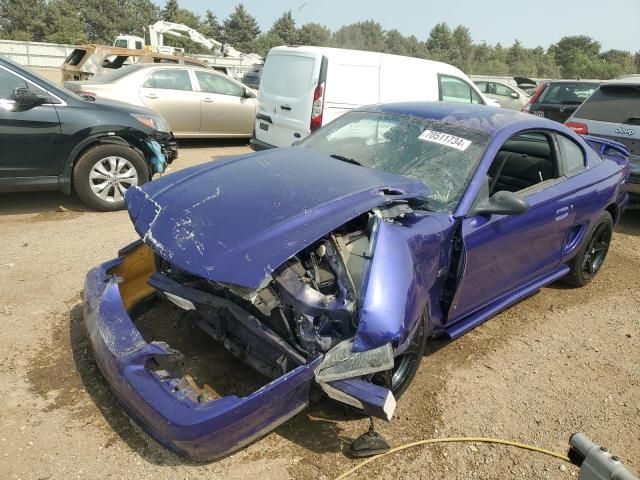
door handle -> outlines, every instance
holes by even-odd
[[[562,220],[567,217],[568,217],[570,209],[569,207],[565,207],[558,209],[556,212],[556,218],[555,216],[556,221],[558,221]]]
[[[208,98],[204,98],[202,101],[206,103],[214,103],[214,99],[207,97]]]
[[[147,94],[146,97],[152,99],[157,99],[158,97],[158,95],[156,94]]]
[[[282,105],[279,107],[283,110],[290,111],[292,110],[291,106],[287,105]]]

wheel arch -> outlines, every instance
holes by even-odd
[[[611,214],[614,226],[618,223],[620,213],[618,205],[615,203],[611,203],[604,209]]]
[[[148,163],[147,157],[144,153],[140,145],[136,145],[134,142],[117,135],[110,135],[106,133],[101,133],[88,137],[76,145],[67,157],[62,175],[59,179],[59,187],[62,192],[69,195],[72,189],[72,179],[73,171],[77,162],[82,155],[95,146],[103,144],[112,144],[124,146],[130,148],[142,157],[145,161],[149,170],[149,176],[152,177],[153,173]]]

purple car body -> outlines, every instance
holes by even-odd
[[[372,227],[366,268],[359,283],[357,302],[349,290],[342,287],[330,302],[295,281],[287,265],[295,255],[348,222],[371,211],[406,204],[429,195],[431,189],[418,180],[352,164],[300,147],[259,152],[189,168],[127,192],[126,199],[131,219],[142,240],[120,252],[119,257],[92,270],[87,276],[84,297],[85,319],[97,364],[124,408],[152,436],[171,449],[196,460],[211,460],[229,453],[258,438],[305,408],[326,352],[305,345],[308,356],[259,318],[229,300],[183,285],[174,278],[154,272],[146,280],[156,291],[186,300],[208,323],[202,328],[223,343],[234,337],[250,347],[240,355],[252,366],[272,371],[273,381],[247,397],[229,396],[203,404],[178,385],[181,379],[161,375],[148,367],[148,359],[172,354],[167,344],[143,341],[123,301],[118,270],[129,253],[147,244],[160,262],[167,262],[186,276],[217,285],[232,285],[235,292],[262,292],[268,279],[277,284],[282,302],[289,296],[301,303],[301,316],[347,318],[350,310],[357,312],[352,351],[366,353],[390,345],[396,358],[406,352],[423,325],[425,337],[440,335],[456,338],[545,285],[568,275],[571,262],[588,239],[592,226],[605,211],[617,222],[629,199],[624,188],[629,174],[623,147],[613,142],[590,139],[591,145],[564,126],[547,120],[494,108],[436,103],[408,103],[371,107],[358,110],[426,119],[483,133],[488,141],[454,210],[435,212],[412,208],[390,220],[377,219]],[[581,150],[585,163],[580,171],[557,179],[527,193],[528,210],[521,214],[474,214],[492,164],[504,143],[519,133],[535,131],[568,139]],[[211,312],[226,310],[233,320],[220,324]],[[318,334],[313,340],[319,345],[328,338]],[[272,365],[284,364],[280,373]],[[296,338],[306,335],[302,327]]]

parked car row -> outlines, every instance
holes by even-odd
[[[159,138],[171,138],[170,145],[160,145],[164,159],[155,163],[170,162],[176,155],[174,138],[250,138],[253,149],[289,146],[347,112],[362,105],[413,100],[438,101],[499,106],[563,122],[598,88],[599,83],[590,81],[545,81],[536,87],[535,81],[524,77],[502,78],[474,77],[473,82],[459,69],[444,63],[393,55],[332,48],[294,47],[274,47],[268,54],[263,70],[245,78],[259,89],[259,98],[251,88],[220,72],[196,64],[137,63],[101,73],[86,81],[67,81],[62,89],[3,59],[5,75],[19,75],[27,79],[24,83],[5,81],[2,87],[5,121],[29,116],[58,117],[61,132],[69,129],[66,112],[78,112],[69,105],[98,109],[113,101],[123,102],[118,106],[112,103],[110,108],[133,113],[138,109],[154,120],[146,122]],[[65,156],[63,169],[48,168],[12,169],[5,158],[0,181],[0,190],[59,188],[68,193],[72,185],[89,205],[101,209],[123,208],[122,196],[131,183],[119,173],[115,177],[113,188],[107,189],[96,179],[87,190],[87,182],[73,176],[82,155],[88,150],[86,145],[71,154],[55,142],[56,153]],[[616,118],[614,132],[604,131],[603,135],[619,139],[636,155],[638,113],[633,109],[626,119]],[[120,122],[117,126],[91,129],[73,137],[77,143],[83,134],[92,138],[111,137],[109,144],[114,145],[127,122]],[[124,157],[132,167],[140,166],[142,157],[148,164],[157,154],[146,140],[137,140],[143,147],[133,145],[134,160]],[[614,90],[606,88],[596,95],[588,108],[593,121],[597,122],[602,98]],[[147,173],[136,170],[135,184],[142,184],[162,169],[152,165]],[[623,89],[631,98],[635,94],[634,79],[629,79]],[[519,87],[536,89],[531,96]],[[130,140],[121,140],[122,146],[133,146]],[[27,108],[23,105],[28,100],[37,103]],[[116,164],[113,168],[120,172],[124,164]],[[58,127],[52,124],[52,136]],[[634,96],[630,104],[638,104]],[[408,81],[419,77],[421,82]],[[638,177],[634,166],[633,178]],[[580,134],[583,127],[575,127]],[[48,101],[33,96],[47,97]]]

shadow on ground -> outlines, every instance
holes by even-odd
[[[11,215],[41,213],[54,213],[67,210],[75,212],[80,212],[91,211],[81,201],[76,195],[68,196],[60,192],[54,191],[47,191],[45,192],[30,192],[4,193],[0,194],[0,215]]]
[[[249,145],[249,138],[244,138],[234,139],[177,139],[179,150],[186,149],[186,150],[193,149],[211,148],[234,147],[245,147]]]

